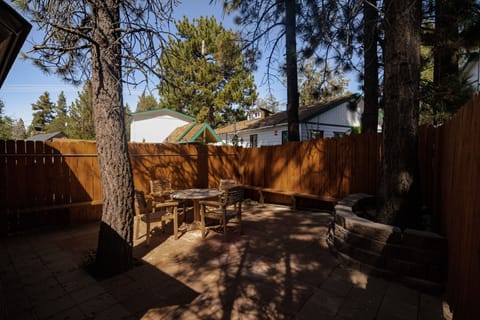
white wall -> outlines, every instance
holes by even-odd
[[[476,59],[469,63],[465,69],[465,77],[466,77],[469,84],[472,85],[473,89],[478,92],[480,89],[480,62]]]
[[[287,130],[287,125],[281,125],[279,126],[249,130],[241,131],[238,133],[239,139],[242,138],[243,142],[242,146],[246,147],[250,147],[250,135],[257,134],[257,147],[264,146],[274,145],[278,145],[282,144],[282,132]],[[275,135],[275,131],[278,133]]]
[[[352,111],[347,107],[348,103],[343,104],[309,120],[308,123],[301,123],[299,128],[300,140],[307,140],[311,139],[311,130],[324,130],[324,137],[333,137],[336,132],[346,134],[351,133],[351,127],[357,127],[361,125],[361,116],[363,112],[363,99],[357,105],[356,110]],[[239,140],[243,138],[243,143],[238,145],[245,147],[250,147],[250,135],[257,134],[257,147],[282,144],[282,131],[287,131],[287,124],[283,124],[272,127],[244,130],[238,132]],[[228,136],[227,144],[231,144],[232,132]],[[225,140],[225,134],[221,134],[221,138]],[[328,124],[336,124],[334,125],[326,125]]]
[[[164,141],[177,127],[184,126],[190,122],[168,115],[158,115],[160,116],[152,117],[138,116],[134,117],[131,126],[130,142],[141,142],[160,143]]]
[[[347,107],[349,103],[345,103],[322,114],[309,120],[307,124],[302,124],[300,127],[300,135],[302,140],[306,140],[310,139],[309,135],[310,135],[309,129],[322,130],[324,131],[324,137],[333,137],[336,132],[347,134],[351,132],[351,127],[356,127],[361,126],[361,116],[363,112],[363,99],[357,105],[356,110],[352,111]],[[336,124],[330,126],[326,124]]]

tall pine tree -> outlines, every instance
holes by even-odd
[[[11,118],[7,116],[4,115],[4,107],[5,107],[4,103],[1,99],[0,102],[0,140],[4,140],[11,139],[12,135],[12,127],[13,123]]]
[[[31,105],[34,112],[33,115],[33,119],[29,130],[30,134],[37,132],[47,132],[48,128],[54,117],[54,103],[50,100],[50,96],[49,92],[45,92],[38,98],[37,102],[36,102]]]
[[[53,107],[53,111],[54,117],[49,126],[47,132],[55,132],[60,131],[66,133],[66,128],[68,124],[67,113],[67,102],[63,90],[59,95],[56,103]]]
[[[159,55],[165,40],[165,28],[171,18],[175,0],[138,1],[120,0],[18,0],[15,1],[36,26],[45,33],[43,38],[36,40],[29,55],[39,67],[64,79],[78,84],[87,79],[92,79],[92,100],[97,150],[102,190],[102,219],[99,232],[96,259],[96,266],[106,274],[113,274],[127,270],[132,264],[134,201],[134,191],[132,171],[128,148],[125,125],[125,110],[123,104],[123,83],[139,84],[138,75],[148,76],[149,72],[156,72]]]
[[[141,96],[139,96],[135,112],[141,112],[146,111],[153,110],[158,108],[158,103],[154,96],[152,95],[147,95],[145,91],[143,91]]]
[[[69,138],[91,140],[95,139],[95,135],[93,115],[92,92],[92,86],[91,81],[86,81],[81,92],[79,92],[77,99],[72,103],[69,114],[66,131]]]
[[[299,71],[300,93],[300,102],[302,106],[306,106],[322,102],[326,102],[335,98],[343,95],[346,93],[346,89],[348,85],[348,80],[345,79],[341,70],[332,70],[326,62],[322,64],[323,68],[317,68],[317,67],[312,58],[305,60]]]
[[[161,99],[160,105],[195,117],[200,122],[207,122],[214,127],[229,122],[234,119],[240,120],[244,118],[244,112],[254,103],[257,94],[251,69],[247,66],[247,62],[242,54],[241,40],[237,34],[230,30],[226,30],[212,17],[202,17],[191,22],[186,18],[176,23],[178,38],[171,37],[160,62],[163,81],[158,86]]]

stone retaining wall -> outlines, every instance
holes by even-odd
[[[377,223],[360,216],[368,216],[368,211],[375,208],[375,197],[365,194],[352,194],[339,201],[335,207],[334,220],[329,236],[329,244],[340,257],[349,264],[359,265],[384,276],[396,277],[418,288],[433,292],[441,291],[446,276],[447,256],[447,243],[445,238],[435,233],[410,229],[401,230],[397,227]]]

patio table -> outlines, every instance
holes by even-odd
[[[192,189],[178,190],[173,192],[171,195],[173,199],[184,200],[192,200],[194,209],[194,222],[196,223],[200,222],[200,210],[199,201],[205,199],[216,197],[220,196],[223,192],[217,189],[199,188],[194,188]]]

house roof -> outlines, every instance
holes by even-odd
[[[239,121],[233,124],[229,124],[215,129],[216,133],[220,135],[224,133],[228,133],[242,130],[248,128],[255,123],[263,119],[254,119],[252,120],[247,120]]]
[[[271,115],[268,117],[260,119],[242,121],[219,128],[215,131],[219,134],[234,132],[235,126],[237,131],[274,126],[288,123],[288,118],[286,110]],[[353,94],[348,96],[342,97],[331,101],[327,103],[320,103],[299,108],[299,122],[306,122],[312,118],[328,111],[349,101],[355,102],[360,98],[360,94]]]
[[[162,109],[157,109],[139,112],[132,113],[132,117],[135,118],[149,118],[162,115],[169,115],[190,122],[194,122],[195,118],[176,111],[166,108],[160,108]]]
[[[46,133],[37,134],[27,138],[27,139],[24,140],[31,141],[43,141],[43,142],[47,141],[51,141],[55,138],[66,138],[66,136],[63,132],[59,131],[58,132]]]
[[[192,123],[176,128],[165,140],[165,142],[178,143],[208,143],[221,142],[222,140],[213,129],[210,125],[207,124]]]
[[[0,87],[1,87],[23,44],[31,28],[31,24],[28,22],[12,8],[3,1],[0,0]]]

